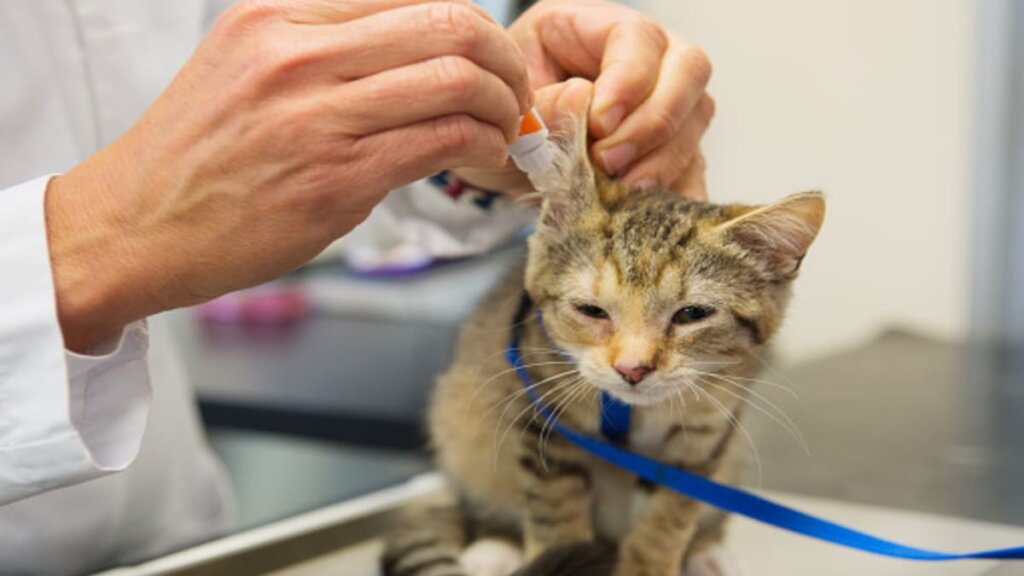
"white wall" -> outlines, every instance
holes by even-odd
[[[714,200],[756,202],[807,189],[824,189],[829,200],[828,214],[821,236],[807,258],[780,349],[786,359],[798,359],[853,344],[892,324],[910,326],[941,336],[954,337],[966,331],[968,234],[973,143],[972,81],[975,50],[975,5],[969,0],[645,0],[644,10],[705,49],[716,65],[711,90],[718,104],[717,117],[706,141],[710,191]]]

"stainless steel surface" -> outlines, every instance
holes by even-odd
[[[209,430],[211,445],[223,461],[230,474],[235,489],[237,509],[235,530],[244,530],[335,503],[359,497],[389,487],[398,485],[432,468],[429,457],[420,452],[378,449],[262,432],[225,429]]]
[[[440,478],[429,473],[396,487],[380,491],[211,542],[142,564],[109,570],[96,576],[209,576],[265,574],[286,568],[378,538],[395,521],[400,510],[414,502],[432,502],[447,498]]]
[[[450,498],[436,475],[426,475],[397,488],[319,510],[140,565],[106,573],[102,576],[150,576],[228,574],[232,575],[271,574],[278,576],[319,576],[325,574],[344,574],[348,576],[378,576],[378,559],[382,544],[380,538],[388,526],[397,520],[396,512],[406,504],[444,501]],[[736,560],[748,576],[864,576],[979,576],[994,566],[992,561],[944,562],[910,562],[867,554],[793,535],[738,517],[731,522],[727,544]],[[1024,538],[1022,529],[778,493],[768,493],[767,497],[854,525],[873,527],[895,538],[943,548],[954,546],[976,547],[989,543],[1004,543]]]
[[[515,244],[484,257],[450,264],[410,277],[371,279],[354,276],[339,267],[316,267],[299,276],[296,281],[306,286],[316,307],[314,313],[294,326],[260,329],[238,324],[211,325],[200,322],[186,309],[169,315],[188,366],[190,376],[201,399],[348,414],[418,422],[433,377],[449,364],[455,332],[462,319],[508,268],[523,259],[523,246]]]

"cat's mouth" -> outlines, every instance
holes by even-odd
[[[668,386],[663,385],[632,387],[614,385],[604,388],[608,393],[617,399],[628,404],[637,405],[648,405],[655,404],[668,399],[676,393]]]

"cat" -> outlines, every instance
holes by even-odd
[[[720,553],[726,515],[594,458],[561,438],[535,409],[503,354],[514,328],[536,393],[564,424],[588,435],[601,436],[601,391],[633,407],[632,424],[625,443],[630,450],[720,481],[736,481],[739,452],[735,431],[749,380],[758,372],[770,341],[778,331],[802,260],[822,225],[825,203],[820,192],[799,193],[764,206],[720,205],[683,199],[666,190],[637,190],[600,172],[587,160],[585,124],[579,121],[558,151],[555,176],[538,191],[543,204],[536,229],[529,239],[527,261],[486,297],[460,331],[454,362],[438,380],[428,412],[429,431],[437,463],[458,495],[459,505],[422,512],[394,529],[381,562],[386,576],[506,576],[516,571],[532,576],[555,575],[671,576],[724,574]]]

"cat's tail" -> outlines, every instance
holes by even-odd
[[[467,524],[462,511],[458,505],[437,505],[409,510],[392,529],[386,539],[385,550],[381,558],[381,571],[384,576],[467,576],[460,562],[460,556],[467,543]]]

